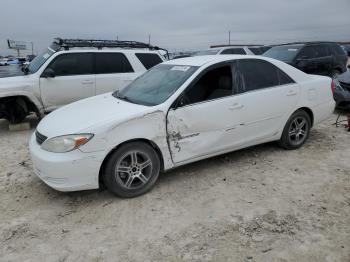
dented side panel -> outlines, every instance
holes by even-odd
[[[170,110],[168,114],[168,141],[173,161],[177,163],[226,149],[232,146],[241,139],[243,130],[240,124],[242,120],[239,113],[231,108],[236,102],[238,98],[233,96],[187,106],[174,110]]]

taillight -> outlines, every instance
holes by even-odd
[[[331,88],[332,94],[334,94],[335,84],[334,85],[334,81],[332,78],[331,84]]]

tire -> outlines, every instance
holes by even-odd
[[[6,102],[5,102],[1,109],[3,113],[4,118],[8,120],[11,124],[16,124],[20,123],[25,119],[28,114],[28,110],[25,101],[24,101],[20,99],[12,99]]]
[[[303,110],[299,110],[294,112],[288,120],[284,128],[279,144],[286,149],[291,150],[299,148],[305,143],[308,138],[311,127],[311,122],[310,117],[307,112]]]
[[[159,176],[160,170],[160,160],[158,155],[154,148],[146,143],[142,142],[132,142],[122,146],[114,152],[111,155],[105,167],[103,178],[105,185],[110,192],[122,198],[130,198],[139,196],[151,190],[154,186]]]

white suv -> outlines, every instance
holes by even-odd
[[[100,94],[117,90],[125,86],[153,66],[166,60],[159,49],[143,43],[128,41],[55,39],[52,45],[42,54],[36,57],[24,70],[24,75],[14,77],[0,78],[0,118],[8,119],[12,123],[21,122],[30,112],[34,112],[40,117],[57,108],[75,101]]]

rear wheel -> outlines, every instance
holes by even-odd
[[[309,135],[311,124],[310,116],[303,110],[299,110],[294,112],[287,122],[284,128],[280,142],[281,146],[287,149],[296,149],[302,146],[306,141]]]
[[[160,160],[155,150],[148,144],[141,142],[131,142],[133,143],[126,144],[122,146],[111,155],[106,165],[104,176],[104,181],[108,190],[118,196],[128,198],[139,196],[147,192],[153,188],[159,176],[160,170]]]

